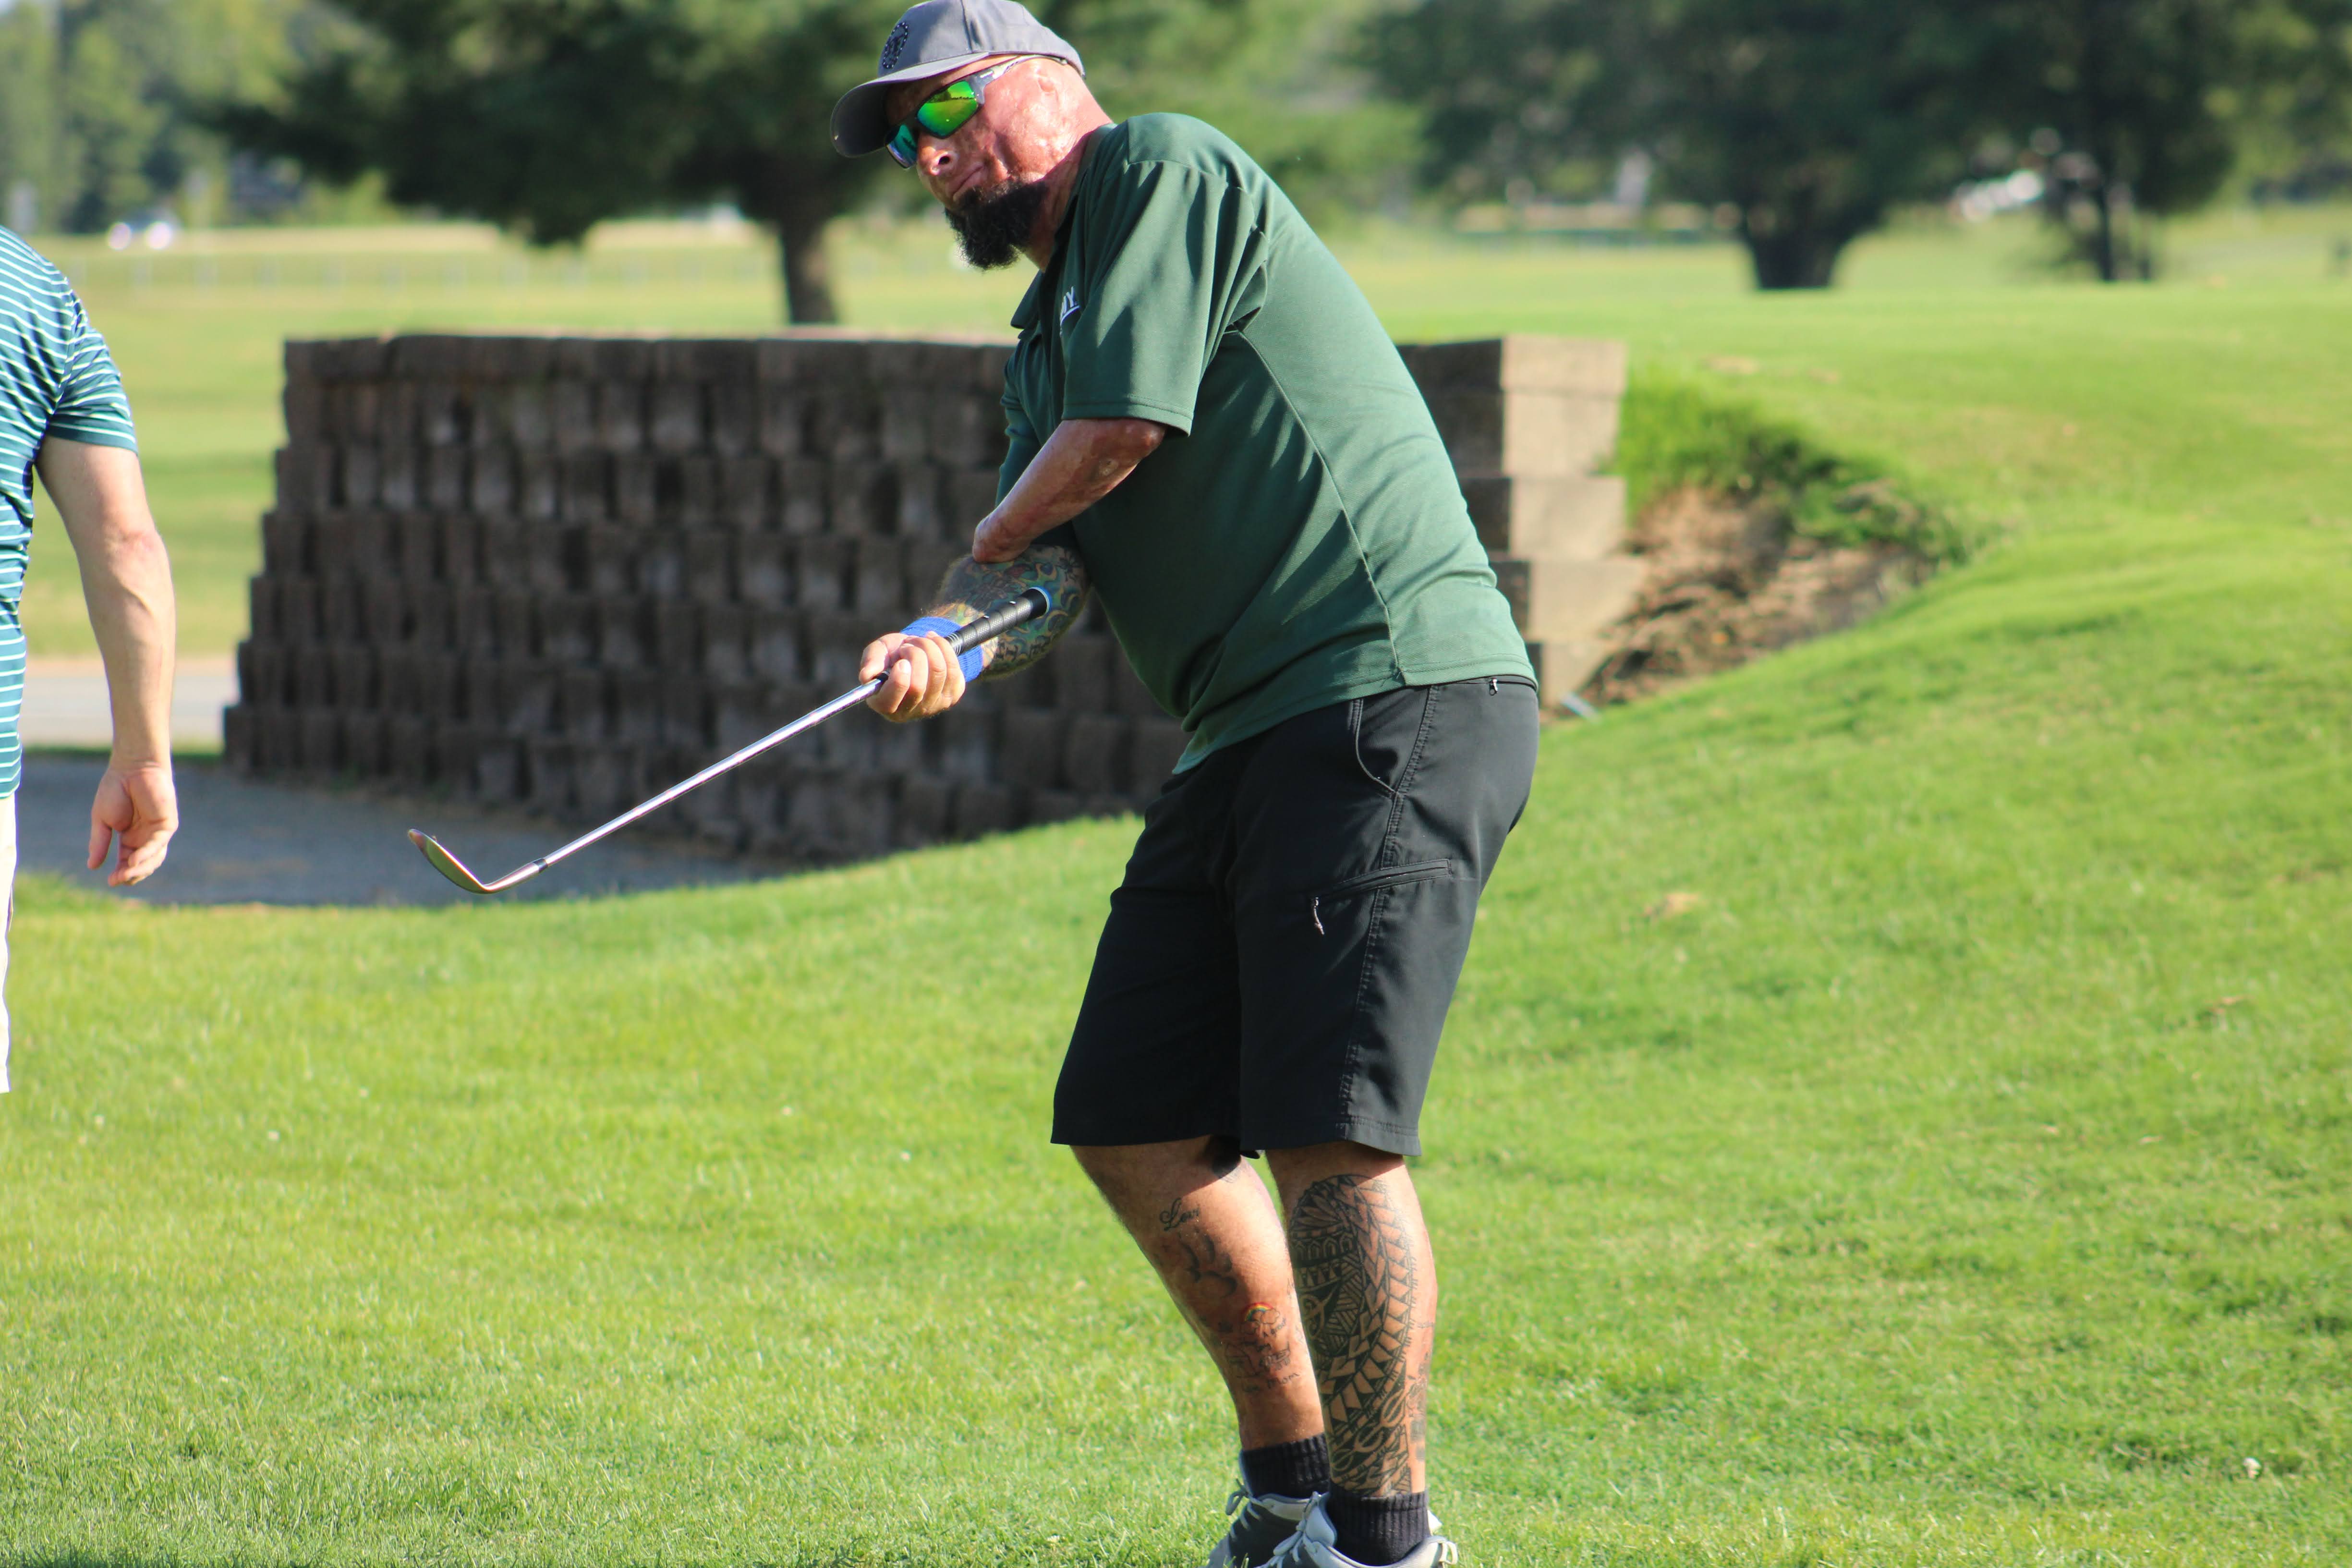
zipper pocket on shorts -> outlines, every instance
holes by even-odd
[[[1384,868],[1345,879],[1310,896],[1310,919],[1318,936],[1328,934],[1319,915],[1320,903],[1328,899],[1334,902],[1402,884],[1434,879],[1452,875],[1455,864],[1450,859],[1438,859]]]

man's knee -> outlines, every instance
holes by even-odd
[[[1265,1152],[1266,1163],[1283,1194],[1291,1196],[1315,1183],[1338,1174],[1376,1179],[1404,1168],[1402,1156],[1357,1142],[1340,1141],[1287,1149],[1270,1149]]]
[[[1165,1142],[1125,1145],[1073,1145],[1070,1150],[1082,1170],[1115,1205],[1128,1194],[1158,1191],[1221,1179],[1231,1173],[1240,1160],[1239,1148],[1231,1139],[1209,1137]]]

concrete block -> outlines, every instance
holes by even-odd
[[[276,456],[276,498],[278,510],[291,516],[313,517],[335,506],[338,494],[337,451],[326,446],[279,448]]]
[[[548,525],[532,523],[515,519],[493,518],[483,521],[481,537],[483,578],[486,583],[503,589],[523,589],[529,586],[531,571],[533,536],[550,531]]]
[[[656,598],[675,598],[684,595],[686,583],[685,548],[682,536],[677,531],[663,529],[636,535],[636,586],[639,593]]]
[[[465,507],[478,514],[505,514],[514,510],[517,496],[517,475],[514,451],[501,445],[477,448],[473,454]]]
[[[526,796],[528,783],[526,747],[512,739],[478,733],[475,751],[475,765],[472,797],[488,804],[514,803]]]
[[[810,448],[808,437],[810,396],[803,389],[791,384],[769,383],[759,385],[755,392],[757,413],[757,444],[759,451],[776,458],[795,458],[808,455]]]
[[[532,661],[507,659],[495,666],[490,689],[493,716],[499,728],[508,733],[520,736],[544,734],[554,731],[558,710],[560,672],[552,666]]]
[[[415,379],[455,378],[467,373],[471,339],[462,335],[444,334],[404,333],[389,342],[391,372],[399,377]]]
[[[455,621],[452,642],[453,649],[470,659],[494,659],[499,652],[495,591],[479,584],[458,587],[455,592]]]
[[[577,749],[568,741],[553,737],[532,737],[528,745],[529,800],[532,806],[562,819],[570,819],[576,812],[574,787]]]
[[[736,596],[747,603],[779,607],[793,602],[793,583],[787,542],[782,535],[763,532],[737,534],[734,541]]]
[[[744,621],[740,657],[745,669],[752,676],[772,681],[796,681],[804,679],[808,671],[803,645],[801,614],[791,610],[761,607],[749,612]],[[708,668],[714,656],[706,643],[705,662]],[[731,654],[719,654],[720,662],[730,661]]]
[[[984,782],[995,777],[996,729],[1002,714],[961,704],[924,724],[933,736],[935,764],[940,776],[960,781]]]
[[[562,513],[562,460],[547,452],[521,452],[517,462],[515,514],[526,520],[537,521],[552,521]]]
[[[256,772],[257,760],[256,745],[257,725],[252,709],[242,703],[225,708],[223,714],[223,761],[231,771],[241,775],[250,775]]]
[[[340,713],[341,745],[345,766],[353,773],[363,778],[379,779],[392,777],[397,770],[391,715],[379,712],[361,713]]]
[[[1433,391],[1528,391],[1569,394],[1613,399],[1622,397],[1626,385],[1627,351],[1622,342],[1517,334],[1495,339],[1400,346],[1407,367],[1425,395]]]
[[[413,583],[404,585],[409,604],[410,641],[420,648],[436,652],[450,652],[456,646],[456,609],[454,595],[446,584],[433,583]]]
[[[325,389],[314,381],[289,378],[282,390],[281,405],[289,443],[297,446],[315,446],[327,437],[327,400]]]
[[[742,605],[704,605],[701,617],[701,671],[711,679],[726,682],[743,680],[749,674],[748,650],[753,613]]]
[[[952,815],[951,836],[961,839],[1013,830],[1023,825],[1023,793],[1012,785],[986,783],[966,783],[957,789]]]
[[[427,740],[432,775],[444,788],[459,796],[471,795],[481,740],[475,731],[464,724],[434,724]]]
[[[653,344],[649,340],[621,337],[606,337],[589,340],[593,376],[608,382],[643,383],[650,379],[654,373]]]
[[[419,439],[418,389],[414,381],[385,381],[379,387],[377,397],[378,416],[375,436],[378,442],[386,447],[408,447]]]
[[[376,650],[363,642],[345,642],[322,649],[322,658],[305,661],[324,667],[331,689],[331,703],[350,712],[372,712],[384,699],[376,684]]]
[[[394,647],[378,650],[379,707],[384,713],[415,716],[421,711],[416,658],[405,650]]]
[[[532,659],[541,656],[538,631],[540,617],[538,599],[526,591],[502,588],[496,591],[494,613],[499,657],[503,660]]]
[[[725,381],[710,384],[707,389],[710,450],[721,458],[735,458],[762,450],[760,407],[760,389],[748,381]]]
[[[826,510],[831,531],[840,535],[884,533],[895,517],[896,499],[892,489],[892,477],[865,458],[835,462],[829,471],[826,493]]]
[[[824,395],[813,398],[810,407],[810,448],[813,454],[828,459],[837,467],[856,468],[872,466],[880,457],[880,409],[876,389],[869,384],[852,383],[826,389]]]
[[[608,675],[594,668],[561,668],[557,678],[557,725],[562,735],[583,746],[605,739],[609,733]]]
[[[326,605],[329,597],[326,583],[307,579],[283,579],[279,584],[280,630],[285,646],[299,648],[318,643],[328,637]],[[357,619],[355,608],[349,613],[346,624],[355,631]]]
[[[291,699],[294,706],[305,709],[326,709],[332,706],[335,699],[332,666],[327,658],[312,657],[293,661],[291,668],[292,685]]]
[[[322,380],[369,381],[379,379],[388,374],[390,363],[389,342],[383,336],[320,341],[314,351],[314,363]]]
[[[303,574],[312,570],[311,542],[316,524],[306,515],[297,515],[274,509],[265,513],[262,521],[263,572],[292,575]]]
[[[265,710],[257,714],[257,771],[268,774],[290,774],[299,771],[300,764],[300,722],[298,711],[289,709]]]
[[[938,396],[936,389],[918,382],[884,384],[877,401],[877,452],[881,460],[890,463],[921,462],[931,456],[931,405]]]
[[[730,603],[734,597],[735,577],[731,534],[707,526],[683,531],[685,588],[688,596],[705,605]]]
[[[412,510],[423,504],[425,479],[420,449],[408,444],[386,444],[379,452],[380,468],[376,505],[387,510]]]
[[[1065,637],[1048,655],[1041,668],[1050,669],[1055,702],[1063,710],[1076,713],[1100,713],[1112,710],[1112,663],[1124,663],[1124,657],[1112,638],[1099,635],[1075,632]]]
[[[898,815],[898,838],[902,847],[936,842],[949,836],[955,787],[954,781],[919,773],[907,777],[900,785]]]
[[[464,718],[463,667],[458,661],[445,655],[427,653],[417,656],[414,661],[415,686],[415,711],[437,723],[452,723]]]
[[[1045,790],[1032,793],[1028,801],[1027,819],[1031,826],[1073,820],[1087,816],[1087,797],[1073,791]]]
[[[1643,563],[1631,558],[1561,562],[1504,557],[1493,561],[1498,585],[1510,604],[1516,623],[1529,641],[1582,640],[1591,638],[1629,612],[1636,602],[1643,574]]]
[[[809,458],[786,458],[777,460],[776,522],[781,531],[788,534],[810,534],[826,531],[829,481],[829,470],[824,463]]]
[[[794,742],[797,758],[849,778],[869,775],[877,770],[877,730],[889,726],[887,721],[868,711],[856,710],[841,714]]]
[[[414,514],[395,521],[398,575],[411,584],[433,583],[442,578],[440,555],[442,514]]]
[[[889,488],[896,502],[889,531],[903,538],[935,541],[949,535],[948,515],[943,503],[943,472],[935,463],[915,460],[896,464],[889,477]]]
[[[877,626],[870,616],[855,611],[809,610],[802,612],[803,641],[809,679],[834,694],[855,683],[863,649],[880,631],[892,628]]]
[[[573,559],[576,552],[572,542],[575,536],[585,538],[585,528],[529,527],[522,535],[528,553],[525,581],[531,592],[545,596],[562,595],[571,589],[573,580]]]
[[[443,577],[455,586],[470,586],[488,581],[484,554],[485,524],[480,519],[462,513],[451,513],[436,520],[439,535],[438,558]]]
[[[659,741],[672,748],[698,752],[712,745],[709,689],[705,681],[695,676],[671,674],[663,678],[657,700],[660,727]],[[701,763],[680,768],[680,775],[698,770]]]
[[[1070,715],[1046,708],[1009,708],[997,724],[997,778],[1024,790],[1056,790],[1063,782],[1063,742],[1068,736]]]
[[[891,538],[867,537],[854,541],[856,547],[850,604],[861,613],[878,620],[895,618],[904,611],[908,600],[905,553],[900,542]]]
[[[826,611],[839,609],[847,605],[855,570],[856,541],[839,534],[811,536],[799,540],[793,554],[795,601],[803,609]]]
[[[968,542],[978,523],[992,510],[997,500],[999,477],[995,469],[952,471],[946,476],[942,498],[942,532],[945,537]]]
[[[381,458],[378,447],[371,443],[352,442],[340,447],[331,494],[322,493],[317,510],[331,506],[346,509],[370,508],[377,505],[382,492]]]
[[[609,670],[635,670],[651,664],[646,605],[635,595],[600,597],[596,602],[598,637],[596,654],[598,663]]]
[[[427,379],[417,384],[419,440],[428,448],[464,445],[469,440],[472,421],[469,402],[462,389],[451,380]]]
[[[552,382],[547,385],[547,402],[552,447],[557,453],[567,456],[596,449],[599,444],[596,402],[593,389],[587,382],[569,379]],[[531,447],[537,444],[518,439],[518,446]]]
[[[347,381],[331,385],[331,405],[339,410],[336,421],[338,441],[375,442],[381,425],[381,384],[373,381]]]
[[[700,666],[699,608],[688,601],[665,597],[654,603],[654,660],[660,669],[680,674],[690,673]]]
[[[601,598],[636,593],[637,589],[637,552],[644,537],[635,530],[610,523],[587,526],[578,531],[582,558],[582,582],[585,591]]]
[[[282,345],[281,366],[288,382],[316,382],[324,378],[320,366],[322,343],[317,340],[287,339]]]
[[[583,524],[604,521],[612,516],[612,459],[601,452],[570,454],[562,459],[558,514],[566,521]]]
[[[304,710],[299,719],[299,772],[315,777],[331,776],[341,770],[342,760],[341,717],[331,709]]]
[[[248,582],[248,629],[251,639],[257,644],[274,647],[287,639],[282,615],[278,579],[266,573],[254,576]]]
[[[775,462],[761,455],[721,457],[717,466],[716,519],[721,525],[747,533],[768,530],[774,521]]]
[[[969,542],[936,542],[914,540],[904,542],[905,574],[909,607],[919,613],[936,602],[948,570],[969,554]]]
[[[1176,721],[1161,716],[1137,719],[1132,731],[1129,753],[1129,794],[1139,802],[1155,795],[1171,774],[1189,742],[1189,736]]]
[[[368,628],[362,587],[357,580],[346,577],[330,577],[311,585],[290,581],[282,592],[289,608],[303,587],[310,586],[316,595],[314,615],[317,629],[308,640],[333,642],[367,640]]]
[[[518,381],[503,388],[502,413],[502,434],[515,447],[530,451],[544,451],[558,445],[557,426],[552,384],[541,381]]]
[[[661,516],[672,525],[704,528],[719,525],[719,468],[717,459],[701,454],[663,458],[659,481]]]
[[[537,604],[540,656],[560,665],[586,665],[594,658],[596,651],[596,626],[595,601],[587,598],[564,595],[541,595]]]
[[[652,527],[661,519],[658,461],[649,454],[633,453],[617,456],[611,459],[612,487],[612,514],[618,520],[634,527]]]
[[[1438,391],[1428,395],[1429,405],[1457,472],[1464,474],[1503,474],[1528,478],[1566,478],[1585,474],[1606,462],[1615,445],[1619,421],[1618,396],[1543,391]]]
[[[1597,638],[1530,641],[1527,646],[1528,656],[1537,674],[1541,702],[1546,711],[1557,708],[1567,696],[1581,688],[1611,656],[1611,645]]]
[[[974,395],[963,396],[948,395],[935,398],[930,405],[926,456],[929,460],[958,469],[998,467],[1004,457],[1006,442],[1003,409],[994,395]]]
[[[1626,511],[1625,480],[1614,476],[1531,479],[1502,475],[1465,476],[1461,484],[1481,541],[1493,554],[1569,560],[1596,560],[1613,555],[1622,543]]]
[[[647,433],[651,447],[657,452],[676,455],[701,450],[707,444],[705,389],[694,381],[668,380],[653,383],[647,401]]]
[[[1068,717],[1062,774],[1068,786],[1086,795],[1124,794],[1129,789],[1129,757],[1135,721],[1123,715],[1084,714]]]
[[[634,669],[618,669],[610,673],[613,699],[613,734],[617,741],[635,745],[656,745],[665,742],[664,707],[669,678],[656,672]]]

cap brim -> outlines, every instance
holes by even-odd
[[[849,157],[866,155],[884,148],[895,128],[887,119],[886,105],[890,89],[897,85],[944,74],[991,57],[992,51],[979,51],[960,56],[923,62],[872,79],[848,90],[836,103],[831,118],[831,137],[837,153]]]

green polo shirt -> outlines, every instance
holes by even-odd
[[[1070,525],[1112,626],[1141,680],[1192,737],[1179,768],[1304,711],[1389,689],[1491,675],[1533,679],[1524,645],[1476,537],[1447,454],[1421,394],[1367,300],[1276,184],[1234,142],[1201,121],[1168,114],[1141,116],[1093,136],[1053,254],[1013,318],[1021,338],[1005,372],[1010,449],[999,489],[1008,490],[1062,418],[1139,417],[1174,432],[1129,479]]]

